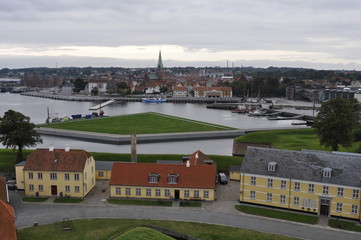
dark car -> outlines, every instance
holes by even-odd
[[[218,175],[218,179],[219,183],[223,184],[227,184],[228,182],[227,176],[223,173],[219,173]]]

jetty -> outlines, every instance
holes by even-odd
[[[91,110],[97,110],[102,108],[100,107],[104,107],[116,101],[115,99],[110,99],[112,100],[109,100],[103,103],[101,103],[98,105],[94,106],[88,109]]]

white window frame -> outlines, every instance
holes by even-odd
[[[294,200],[293,205],[295,206],[299,206],[300,202],[300,198],[298,197],[294,197]]]
[[[197,198],[199,197],[199,190],[194,190],[193,195],[196,199]]]
[[[161,196],[161,190],[159,189],[155,189],[155,196]]]
[[[126,188],[125,191],[125,195],[131,195],[131,189],[130,188]]]
[[[168,184],[177,184],[178,180],[177,182],[178,178],[178,175],[176,174],[169,174],[168,177]]]
[[[189,197],[190,191],[188,190],[184,190],[184,197]]]
[[[80,179],[80,175],[77,173],[74,174],[74,179],[75,181],[79,181]]]
[[[68,181],[70,180],[70,174],[69,173],[65,173],[64,176],[65,180]]]
[[[164,196],[168,196],[167,197],[171,196],[170,190],[169,189],[165,189],[164,194]]]
[[[273,187],[273,179],[269,178],[268,177],[267,186],[268,187]]]
[[[159,174],[154,173],[150,173],[152,174],[149,174],[149,183],[158,183],[159,179]]]
[[[343,204],[341,203],[336,203],[336,212],[342,212],[343,210]]]
[[[33,179],[33,174],[34,176],[33,172],[29,172],[28,174],[28,178],[31,179]]]
[[[300,182],[294,182],[294,191],[300,191]]]
[[[98,174],[99,177],[103,177],[104,176],[104,172],[103,171],[99,171]]]
[[[308,192],[310,193],[314,193],[314,189],[315,185],[310,183],[308,186]]]
[[[147,188],[146,191],[146,196],[151,196],[152,194],[151,195],[152,192],[150,188]]]
[[[359,197],[359,189],[353,189],[353,194],[352,198],[354,199],[358,199]]]
[[[136,188],[136,195],[141,195],[141,188]]]
[[[79,186],[75,186],[75,192],[78,193],[80,192],[80,187]]]
[[[329,186],[325,186],[324,184],[323,189],[322,195],[323,194],[324,195],[328,195],[329,193]]]
[[[203,198],[209,198],[209,192],[210,191],[207,190],[203,191]]]
[[[338,187],[337,197],[338,196],[339,197],[343,197],[344,195],[344,188],[340,187]]]
[[[33,184],[29,184],[29,191],[34,191],[34,185]]]
[[[255,176],[251,176],[250,183],[250,185],[256,185],[256,177]]]
[[[256,197],[256,192],[252,190],[250,192],[250,199],[255,199]]]
[[[286,187],[287,181],[285,180],[281,180],[281,184],[280,188],[282,189],[286,189]]]
[[[42,180],[43,178],[43,174],[42,173],[38,173],[38,180]]]
[[[280,195],[280,204],[285,204],[286,196],[287,195]]]
[[[352,205],[351,212],[351,214],[358,214],[358,205]]]
[[[267,193],[267,202],[272,202],[273,195],[271,194],[273,193]]]
[[[121,195],[121,187],[116,187],[115,192],[116,195]]]
[[[43,185],[41,184],[39,185],[38,186],[38,190],[39,192],[43,192]]]
[[[50,173],[50,180],[57,180],[57,173]]]
[[[65,192],[70,192],[70,187],[71,186],[67,185],[65,187]]]

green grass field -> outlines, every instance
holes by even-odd
[[[114,239],[117,240],[145,240],[143,239],[150,240],[174,240],[174,238],[172,238],[164,234],[152,229],[143,227],[137,227],[133,229],[132,229],[129,231]]]
[[[64,122],[45,125],[46,124],[40,125],[42,127],[82,131],[104,133],[127,135],[135,132],[138,134],[172,133],[179,132],[189,132],[208,131],[229,130],[234,128],[212,124],[168,115],[150,112],[148,113],[143,113],[101,118],[78,120]]]
[[[296,239],[290,237],[258,232],[244,229],[215,225],[190,222],[166,221],[144,220],[122,219],[85,219],[71,221],[70,225],[71,231],[64,231],[62,222],[46,225],[42,225],[35,227],[31,227],[23,229],[18,229],[18,240],[31,240],[35,239],[42,240],[64,240],[62,239],[73,240],[83,239],[92,240],[107,240],[126,232],[133,228],[141,225],[156,226],[190,235],[201,240],[227,239],[228,240],[250,239],[259,240],[277,240]]]
[[[262,143],[271,144],[275,147],[279,149],[296,150],[306,149],[321,150],[330,151],[331,149],[320,145],[318,137],[314,129],[310,128],[306,129],[282,130],[269,131],[255,132],[244,135],[236,138],[235,141],[247,143]],[[348,152],[356,152],[359,146],[360,142],[355,142],[351,148],[344,148],[340,146],[339,151]]]
[[[16,159],[17,150],[7,149],[0,149],[0,171],[8,172],[12,172],[15,171]],[[24,156],[25,157],[30,154],[33,150],[23,150]]]
[[[361,232],[361,226],[355,222],[346,221],[342,220],[333,219],[329,219],[328,224],[330,227],[335,228],[351,231]]]
[[[312,224],[316,224],[318,220],[318,216],[300,214],[291,212],[281,211],[275,210],[259,207],[240,205],[236,205],[235,208],[239,211],[249,214],[263,216],[273,218],[281,219],[285,220],[298,222]]]

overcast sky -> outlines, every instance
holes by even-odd
[[[51,67],[80,66],[155,67],[159,50],[162,51],[163,63],[165,67],[183,66],[227,66],[227,59],[230,66],[242,66],[267,67],[271,66],[304,67],[319,69],[338,69],[361,70],[361,0],[198,0],[55,0],[0,0],[0,68],[36,67],[40,66]]]

